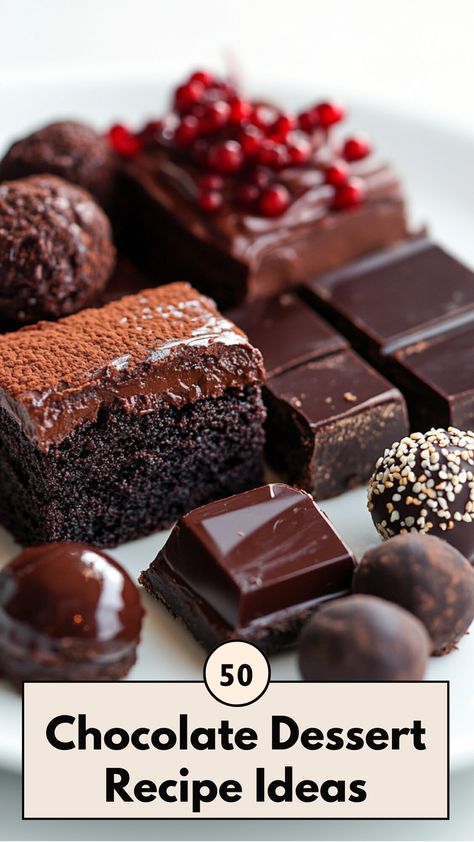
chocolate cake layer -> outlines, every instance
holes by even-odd
[[[294,368],[267,381],[264,392],[268,413],[266,425],[267,439],[267,455],[270,462],[290,482],[314,494],[318,500],[336,495],[367,480],[379,455],[389,446],[408,432],[408,420],[404,401],[401,393],[353,351],[344,351]]]
[[[2,432],[0,455],[0,519],[23,544],[73,539],[107,547],[168,525],[183,513],[210,500],[254,486],[261,481],[264,410],[261,397],[262,359],[239,329],[218,313],[212,303],[185,284],[176,284],[121,299],[96,310],[89,310],[55,323],[43,323],[0,338],[0,428]]]
[[[134,213],[128,246],[135,258],[145,267],[168,281],[186,277],[201,290],[212,295],[222,307],[233,306],[241,302],[280,293],[301,281],[367,253],[399,242],[409,236],[400,181],[391,167],[372,158],[350,164],[350,174],[362,180],[365,198],[361,206],[342,211],[331,209],[333,189],[324,183],[324,168],[334,151],[321,145],[309,163],[296,168],[283,169],[278,172],[278,183],[288,190],[294,201],[283,215],[276,218],[263,218],[227,205],[214,215],[204,215],[196,203],[201,168],[176,156],[172,150],[158,148],[124,164],[125,173],[124,182]]]
[[[263,354],[267,378],[307,361],[345,349],[348,345],[347,341],[300,299],[293,293],[284,293],[279,296],[246,304],[232,310],[228,315],[238,326],[242,328],[251,341]]]
[[[141,574],[140,580],[147,590],[181,618],[198,640],[209,648],[224,640],[241,639],[252,641],[268,653],[293,645],[304,620],[319,603],[348,592],[355,564],[352,555],[325,516],[305,492],[277,483],[269,485],[204,506],[188,514],[179,521],[165,545],[148,569]]]
[[[385,356],[408,344],[433,336],[453,327],[474,321],[474,274],[465,266],[438,246],[425,239],[420,238],[347,265],[335,271],[315,278],[304,285],[304,291],[310,302],[347,336],[353,346],[370,360],[383,367]]]

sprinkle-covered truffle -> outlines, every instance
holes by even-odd
[[[433,429],[424,434],[416,432],[402,439],[386,451],[376,464],[375,471],[369,482],[368,507],[378,532],[386,539],[398,534],[421,532],[444,538],[470,560],[474,559],[474,433],[461,431],[453,427],[446,429]]]
[[[54,319],[74,312],[94,302],[104,288],[114,266],[115,252],[108,218],[86,191],[57,177],[44,175],[0,184],[0,321],[17,325],[26,324],[42,319]]]
[[[317,610],[305,626],[300,640],[299,663],[303,679],[314,681],[368,681],[421,680],[425,672],[430,646],[429,638],[422,623],[408,612],[392,603],[372,596],[354,595],[327,603]]]
[[[353,579],[353,592],[363,594],[370,594],[393,602],[414,614],[425,626],[432,642],[431,648],[434,654],[443,654],[451,650],[465,633],[474,618],[474,570],[466,559],[453,547],[446,542],[433,536],[414,534],[405,534],[393,538],[378,546],[367,551],[357,567]]]
[[[74,121],[62,121],[47,125],[29,135],[14,142],[0,163],[0,181],[23,178],[32,175],[46,173],[59,176],[88,190],[103,207],[109,208],[112,201],[116,176],[115,158],[106,137],[98,133],[89,125]]]

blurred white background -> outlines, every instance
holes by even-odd
[[[474,78],[474,0],[29,0],[0,0],[0,87],[23,82],[30,86],[65,77],[97,79],[149,77],[154,74],[179,79],[185,69],[203,65],[219,68],[229,62],[237,62],[244,78],[266,85],[266,80],[301,83],[321,94],[352,94],[401,110],[423,114],[438,121],[474,128],[472,85]]]
[[[35,92],[36,111],[44,115],[50,87],[60,83],[96,82],[99,96],[107,97],[107,86],[98,83],[161,79],[177,82],[188,70],[203,66],[219,70],[234,66],[254,90],[275,89],[280,81],[288,89],[314,91],[314,97],[333,96],[379,104],[388,110],[418,117],[467,134],[474,139],[474,106],[472,92],[474,77],[474,0],[0,0],[0,103],[0,130],[4,138],[39,121],[23,103],[22,92]],[[452,780],[452,819],[449,825],[442,822],[331,823],[261,824],[257,827],[229,822],[227,838],[279,838],[374,839],[472,839],[474,772],[467,770]],[[52,822],[23,824],[18,820],[20,791],[18,778],[0,770],[0,839],[21,839],[140,838],[157,838],[158,827],[153,823],[112,824]],[[221,838],[222,828],[215,825],[168,824],[164,833],[169,838]],[[403,137],[386,138],[389,152],[403,146]],[[112,105],[107,99],[107,111],[120,107],[120,89],[115,90]],[[460,201],[471,204],[460,180],[457,190]],[[417,148],[413,162],[431,151]],[[67,103],[71,116],[75,113],[74,96]],[[433,190],[443,192],[442,179]],[[443,159],[438,164],[447,176]]]

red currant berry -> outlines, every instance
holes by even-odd
[[[262,141],[264,137],[263,133],[256,126],[250,125],[245,128],[238,137],[245,155],[248,157],[252,157],[256,155],[260,149]]]
[[[181,123],[177,126],[174,137],[175,143],[178,147],[183,148],[189,147],[197,137],[199,132],[199,123],[196,117],[192,115],[187,115],[182,119]]]
[[[213,75],[205,71],[196,71],[191,75],[189,80],[191,83],[195,82],[199,82],[206,89],[211,87],[214,83],[214,79]]]
[[[195,104],[201,100],[204,92],[204,86],[199,81],[195,81],[179,86],[176,90],[174,100],[174,109],[180,113],[188,113]]]
[[[237,172],[242,166],[244,162],[244,156],[241,144],[233,140],[228,140],[217,143],[210,148],[209,153],[209,165],[219,173],[228,174]]]
[[[345,111],[339,104],[332,102],[324,102],[317,105],[314,110],[316,120],[322,127],[327,128],[344,119],[345,115]]]
[[[162,136],[163,127],[163,123],[160,119],[155,121],[148,121],[138,134],[138,136],[144,147],[148,146],[160,140]]]
[[[365,188],[363,182],[357,178],[351,178],[345,183],[335,188],[335,190],[332,204],[332,208],[336,210],[343,210],[352,208],[357,206],[363,201],[365,193]]]
[[[290,195],[287,189],[282,185],[274,185],[266,188],[262,194],[259,203],[259,209],[262,214],[267,217],[276,217],[282,215],[287,209],[290,203]]]
[[[275,121],[270,128],[270,135],[276,139],[283,141],[285,141],[288,134],[295,128],[295,119],[289,115],[280,115]]]
[[[201,210],[208,214],[216,213],[222,206],[223,202],[222,194],[217,191],[209,190],[211,191],[204,191],[199,194],[198,200]]]
[[[142,143],[138,137],[133,133],[124,124],[116,124],[109,129],[108,136],[109,143],[112,147],[120,156],[129,158],[135,156],[141,151]]]
[[[262,168],[257,168],[248,174],[248,181],[252,184],[261,189],[262,189],[269,185],[273,177],[273,173],[269,170]]]
[[[288,164],[289,160],[288,150],[283,144],[277,143],[269,139],[262,141],[262,143],[258,157],[261,164],[275,170],[281,169],[283,167]]]
[[[252,107],[249,102],[235,97],[230,103],[230,111],[229,122],[239,125],[249,119],[252,113]]]
[[[260,195],[260,191],[258,187],[252,184],[245,184],[240,186],[237,192],[236,197],[237,202],[243,209],[251,210],[255,208]]]
[[[200,177],[198,184],[201,191],[218,191],[222,189],[224,182],[220,175],[208,173]]]
[[[317,116],[314,112],[314,110],[309,111],[304,111],[298,115],[297,120],[298,125],[301,130],[307,133],[312,133],[318,124],[318,120]]]
[[[230,113],[230,107],[228,103],[223,100],[218,100],[211,103],[206,107],[204,115],[200,120],[200,129],[205,134],[213,134],[223,127],[229,121]]]
[[[278,112],[270,106],[261,104],[261,105],[254,106],[251,114],[250,121],[259,128],[266,130],[274,123],[278,116]]]
[[[337,187],[346,183],[349,176],[349,169],[347,165],[344,161],[342,161],[329,165],[325,169],[324,174],[325,182],[330,185]]]
[[[370,144],[366,138],[360,135],[349,138],[346,141],[343,148],[343,152],[344,158],[348,161],[355,161],[360,160],[368,156],[372,152]]]
[[[311,158],[312,148],[310,143],[304,135],[299,137],[296,137],[287,143],[287,148],[289,157],[292,164],[298,165],[306,163]]]
[[[193,145],[192,150],[192,154],[194,159],[199,166],[203,167],[207,167],[209,159],[209,145],[207,141],[203,139],[198,139]]]

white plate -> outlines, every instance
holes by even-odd
[[[474,192],[474,169],[472,165],[472,138],[445,131],[442,127],[416,122],[403,116],[386,113],[383,109],[353,104],[353,125],[371,134],[380,146],[397,164],[409,186],[411,205],[418,220],[428,221],[433,235],[471,264],[474,265],[474,218],[472,199]],[[148,82],[138,85],[72,85],[38,89],[9,89],[0,91],[0,111],[3,123],[0,145],[49,119],[72,116],[91,120],[102,126],[123,117],[139,122],[144,118],[159,113],[169,87]],[[135,679],[195,679],[200,677],[205,654],[180,623],[176,622],[156,601],[144,596],[146,619],[138,661],[129,677]],[[442,658],[431,659],[427,679],[448,679],[451,684],[451,758],[453,770],[474,763],[474,634],[465,637],[458,650]],[[365,506],[365,489],[360,489],[324,503],[323,507],[339,531],[358,556],[378,540]],[[5,683],[0,683],[0,765],[18,770],[21,763],[21,700]],[[153,559],[168,533],[160,533],[121,547],[111,552],[135,576]],[[272,675],[279,679],[298,677],[295,656],[292,652],[272,658]],[[315,100],[314,92],[295,94],[278,89],[270,93],[276,99],[295,107]],[[9,560],[18,549],[8,534],[0,529],[0,564]]]

